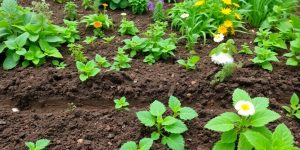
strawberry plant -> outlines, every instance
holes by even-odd
[[[82,82],[87,80],[88,78],[96,76],[100,71],[99,67],[98,69],[96,63],[92,60],[90,61],[89,61],[85,64],[79,61],[76,62],[76,66],[78,70],[80,73],[80,77],[79,77]]]
[[[299,99],[298,95],[294,93],[291,98],[290,101],[290,107],[286,106],[283,106],[283,109],[289,114],[286,114],[290,117],[295,117],[299,119],[300,119],[300,106]]]
[[[129,57],[129,56],[125,54],[124,50],[121,47],[120,49],[119,47],[118,52],[114,59],[114,63],[112,65],[110,69],[113,70],[120,71],[122,69],[126,69],[131,67],[132,66],[128,63],[130,63],[132,59],[130,58]]]
[[[106,58],[107,57],[103,57],[98,54],[96,54],[95,59],[96,64],[97,62],[98,67],[109,68],[111,65]]]
[[[127,18],[123,16],[122,20],[121,21],[120,27],[118,31],[122,36],[125,35],[136,35],[139,31],[137,27],[136,27],[134,22],[133,21],[129,21],[126,19]]]
[[[45,139],[41,139],[37,141],[35,142],[37,143],[29,142],[25,142],[25,144],[28,148],[28,150],[43,150],[49,145],[50,141],[50,140]]]
[[[272,51],[268,49],[266,49],[262,47],[255,47],[255,50],[256,56],[253,60],[252,58],[252,62],[259,65],[264,69],[269,70],[267,71],[271,71],[273,70],[273,66],[272,66],[271,62],[279,62],[278,58],[276,57],[277,55],[277,53]]]
[[[170,149],[175,150],[184,150],[184,139],[182,133],[188,130],[187,126],[185,125],[184,121],[191,120],[197,117],[198,115],[196,111],[189,107],[182,107],[180,101],[176,97],[172,96],[169,99],[169,107],[172,112],[172,115],[166,115],[166,108],[164,104],[156,100],[150,105],[150,111],[141,111],[136,113],[139,120],[142,124],[148,127],[151,127],[155,129],[151,135],[151,140],[155,141],[160,139],[162,144],[167,145]],[[148,149],[150,149],[151,145],[152,145],[149,139],[149,145]],[[126,143],[121,147],[127,147],[128,143]],[[134,145],[131,141],[129,145]]]

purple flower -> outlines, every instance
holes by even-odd
[[[148,10],[150,11],[154,11],[155,7],[154,2],[150,1],[148,3]]]

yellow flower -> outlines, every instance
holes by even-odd
[[[233,11],[229,8],[222,8],[221,12],[226,15],[228,15]]]
[[[234,6],[239,8],[241,6],[239,4],[235,3],[233,3]]]
[[[239,20],[241,20],[241,15],[236,13],[235,12],[235,17]]]
[[[233,26],[233,25],[232,21],[228,20],[227,19],[224,23],[224,26],[228,28]]]
[[[202,6],[205,2],[205,0],[198,0],[195,4],[195,6]]]
[[[235,30],[232,26],[231,29],[231,35],[235,35]]]
[[[223,0],[224,3],[228,5],[231,5],[232,3],[232,1],[230,0]]]
[[[218,27],[218,33],[220,33],[224,35],[226,35],[228,31],[226,27],[223,25],[222,25]]]

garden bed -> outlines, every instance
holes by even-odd
[[[244,63],[243,68],[237,70],[231,78],[215,86],[209,84],[214,75],[220,68],[211,62],[209,51],[219,45],[210,39],[206,45],[197,44],[196,52],[201,58],[196,71],[187,71],[177,64],[176,60],[189,57],[189,53],[185,47],[185,43],[181,42],[177,45],[175,57],[165,61],[159,61],[152,65],[145,64],[140,56],[132,60],[131,68],[127,70],[116,72],[103,69],[101,73],[85,82],[81,82],[73,59],[68,52],[66,45],[61,48],[65,63],[69,66],[62,70],[55,69],[49,62],[41,67],[29,67],[25,69],[20,67],[9,71],[0,70],[0,146],[2,150],[25,149],[24,141],[32,141],[41,137],[51,139],[50,149],[56,150],[65,149],[88,149],[111,150],[118,149],[125,142],[129,140],[137,141],[145,136],[149,136],[149,129],[141,125],[136,117],[135,112],[139,110],[145,110],[153,100],[158,99],[166,104],[169,96],[173,95],[181,99],[183,104],[193,108],[198,112],[199,117],[187,123],[189,130],[184,134],[187,150],[209,150],[221,135],[204,128],[205,124],[212,118],[226,111],[232,111],[231,95],[234,89],[239,88],[246,90],[254,97],[261,96],[270,98],[270,109],[282,115],[278,121],[271,124],[272,130],[280,122],[285,123],[291,130],[295,138],[295,145],[300,146],[300,121],[286,117],[281,106],[287,105],[293,92],[300,92],[300,69],[286,66],[285,62],[286,58],[280,56],[281,62],[274,63],[272,72],[268,72],[251,63],[252,56],[239,54],[235,56],[235,60]],[[119,35],[117,31],[121,18],[119,10],[115,11],[108,10],[108,14],[114,21],[116,30],[104,32],[109,36],[117,35],[112,44],[104,44],[99,38],[94,45],[85,45],[85,54],[92,59],[97,53],[112,60],[117,52],[117,48],[123,46],[122,41],[128,37]],[[152,23],[151,14],[133,15],[129,11],[125,11],[129,20],[133,20],[142,32],[146,31],[148,25]],[[252,43],[255,37],[255,28],[246,34],[237,33],[233,38],[239,48],[245,42],[254,47]],[[55,24],[62,24],[64,14],[63,5],[50,1],[50,9],[54,11],[53,20]],[[128,99],[130,111],[115,111],[113,100],[123,96]],[[88,30],[82,25],[80,29],[81,37],[93,34]],[[73,111],[67,113],[68,103],[74,103],[77,108]],[[93,12],[79,8],[79,14],[84,15]],[[156,143],[152,149],[167,149],[162,145]],[[10,112],[13,107],[21,109],[19,113]],[[26,0],[19,2],[24,6],[30,6]],[[78,139],[84,139],[83,143],[78,143]],[[167,4],[169,8],[173,4]]]

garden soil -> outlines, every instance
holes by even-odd
[[[129,140],[137,141],[142,138],[150,136],[151,130],[139,124],[135,112],[148,109],[150,103],[157,99],[167,104],[169,95],[174,95],[182,100],[183,105],[194,108],[198,112],[199,117],[187,123],[189,130],[184,134],[186,150],[210,150],[221,134],[204,129],[204,125],[212,118],[226,111],[234,111],[232,106],[231,95],[234,89],[241,88],[249,92],[253,97],[262,96],[270,98],[270,108],[283,116],[269,126],[272,130],[280,123],[285,123],[291,130],[295,137],[296,145],[300,147],[300,122],[286,116],[281,107],[288,104],[293,92],[300,93],[300,69],[289,67],[285,65],[286,58],[282,57],[283,51],[279,51],[281,61],[273,64],[274,72],[268,72],[251,63],[252,56],[237,54],[235,60],[243,63],[243,67],[237,70],[231,78],[217,85],[211,85],[210,82],[217,71],[221,69],[210,61],[209,51],[218,45],[210,40],[205,45],[197,44],[196,51],[201,58],[196,71],[187,71],[177,64],[176,60],[189,57],[189,53],[186,49],[183,41],[179,42],[174,58],[163,60],[151,65],[143,64],[143,56],[139,56],[132,61],[130,69],[118,72],[111,71],[103,69],[100,74],[83,83],[79,80],[79,76],[73,59],[65,45],[61,49],[65,63],[69,65],[64,70],[57,70],[49,62],[40,67],[17,68],[9,71],[0,70],[0,150],[26,150],[24,141],[34,141],[42,137],[52,141],[48,149],[55,150],[117,150],[122,144]],[[107,57],[112,62],[118,48],[123,46],[122,41],[131,36],[119,36],[117,31],[121,18],[121,10],[113,11],[108,10],[108,14],[112,17],[115,23],[114,31],[106,31],[107,36],[117,35],[111,44],[105,44],[99,38],[94,45],[86,45],[80,41],[85,46],[85,54],[91,59],[97,54]],[[127,19],[135,21],[142,34],[146,30],[151,21],[151,13],[140,15],[132,15],[130,11],[126,9]],[[228,38],[233,38],[240,49],[242,43],[247,43],[253,48],[254,46],[252,42],[255,37],[254,29]],[[60,26],[63,22],[63,5],[48,1],[53,12],[53,21]],[[130,104],[130,111],[115,111],[113,100],[125,96]],[[82,38],[93,33],[81,24],[80,29]],[[165,146],[156,143],[152,149],[157,150],[166,150]],[[80,18],[85,14],[92,14],[91,10],[87,11],[79,7]],[[22,6],[30,6],[29,1],[21,0]],[[15,106],[22,111],[15,113],[10,110]],[[168,33],[175,32],[168,28]],[[165,7],[171,7],[171,3]]]

